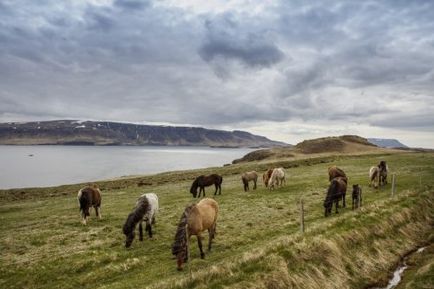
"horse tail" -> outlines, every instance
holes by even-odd
[[[218,185],[221,185],[223,180],[223,177],[221,176],[217,176],[219,177],[218,180]]]
[[[183,259],[186,260],[188,256],[187,253],[187,242],[188,242],[186,229],[187,229],[188,224],[188,220],[189,214],[194,205],[195,204],[192,204],[185,209],[180,219],[175,236],[174,242],[172,246],[172,254],[177,256],[180,252],[184,254]]]
[[[84,217],[86,207],[89,206],[89,200],[87,192],[82,192],[82,190],[80,190],[78,199],[80,207],[79,206],[79,210],[83,215]]]

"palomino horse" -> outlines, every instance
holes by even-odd
[[[374,188],[378,188],[380,176],[380,170],[378,166],[373,166],[370,168],[369,175],[369,181],[370,179],[369,186],[371,187],[373,184]]]
[[[216,195],[218,191],[221,196],[221,186],[223,178],[219,175],[215,174],[210,174],[212,175],[206,176],[202,175],[196,178],[191,187],[190,192],[193,196],[195,199],[196,195],[199,199],[202,191],[205,198],[205,187],[213,185],[215,185],[215,190],[216,188],[214,195]],[[198,186],[200,188],[199,190],[199,194],[197,195],[197,190]]]
[[[134,231],[138,222],[139,224],[139,240],[143,242],[143,233],[142,222],[145,222],[146,224],[145,230],[148,232],[149,238],[152,238],[152,224],[155,224],[155,216],[158,211],[159,207],[158,198],[156,194],[152,193],[148,193],[142,195],[137,201],[134,209],[128,216],[123,226],[123,232],[126,237],[125,246],[126,248],[130,247],[134,239],[135,235]]]
[[[244,191],[248,191],[249,189],[249,182],[252,181],[253,181],[254,184],[253,189],[255,190],[257,186],[257,183],[258,175],[256,171],[249,171],[251,172],[246,172],[242,174],[241,178],[244,186]]]
[[[94,207],[97,216],[101,219],[101,214],[100,210],[101,202],[101,193],[97,185],[91,185],[86,187],[79,190],[77,197],[79,205],[80,210],[80,214],[82,218],[82,222],[85,226],[87,223],[87,217],[91,215],[89,211],[90,207]]]
[[[388,171],[388,167],[385,161],[383,160],[378,164],[379,172],[379,186],[385,185],[388,183],[387,180]]]
[[[268,187],[269,180],[272,174],[274,169],[268,169],[263,175],[263,182],[266,188],[267,187]]]
[[[269,190],[274,189],[275,185],[278,186],[282,186],[284,182],[285,184],[285,172],[283,168],[281,167],[279,168],[275,168],[273,171],[269,180]]]
[[[352,210],[359,207],[359,204],[362,205],[362,191],[361,187],[357,184],[355,184],[354,186],[353,184],[352,199]]]
[[[333,203],[335,203],[336,213],[338,213],[338,208],[339,200],[342,198],[345,205],[345,198],[347,186],[347,184],[344,179],[345,178],[339,177],[333,179],[330,183],[327,193],[326,199],[324,201],[325,215],[326,217],[331,214]]]
[[[328,168],[329,180],[330,181],[337,177],[342,177],[347,183],[348,179],[344,171],[336,166],[332,166]]]
[[[202,241],[201,232],[208,230],[209,235],[208,250],[211,250],[211,245],[216,233],[216,222],[219,208],[217,202],[210,198],[204,198],[199,202],[186,207],[181,217],[176,233],[174,242],[172,246],[172,254],[176,256],[177,262],[177,270],[182,270],[182,264],[188,261],[188,242],[191,235],[196,235],[197,237],[201,258],[204,259],[205,255],[202,248]]]

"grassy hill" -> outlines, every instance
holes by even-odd
[[[0,287],[6,288],[255,288],[366,288],[372,285],[384,283],[402,255],[422,244],[434,244],[434,154],[400,152],[377,149],[359,155],[347,155],[334,152],[291,156],[266,158],[260,161],[245,162],[221,168],[175,172],[100,182],[103,191],[102,220],[96,220],[93,214],[88,226],[83,226],[79,220],[76,192],[80,185],[0,191],[0,263]],[[177,224],[185,206],[194,201],[188,191],[193,178],[199,174],[214,172],[224,175],[222,195],[215,197],[220,206],[216,237],[212,251],[201,261],[195,237],[191,239],[191,276],[188,269],[178,272],[170,250]],[[124,238],[121,228],[137,197],[144,192],[155,192],[160,198],[160,208],[153,241],[146,238],[142,243],[136,239],[129,251],[124,248]],[[362,184],[364,202],[361,210],[341,209],[340,213],[324,219],[322,203],[328,183],[327,168],[336,164],[347,172],[350,184]],[[240,177],[241,172],[254,169],[261,173],[271,166],[284,166],[287,173],[286,185],[270,192],[260,183],[256,191],[243,192]],[[395,197],[390,197],[391,184],[377,190],[367,187],[369,166],[386,159],[392,173],[397,174],[397,191]],[[433,262],[428,260],[425,264],[425,274],[418,277],[418,288],[431,284],[434,268]],[[304,198],[306,213],[306,232],[301,235],[299,227],[299,199]],[[212,196],[213,188],[207,188],[207,196]],[[348,192],[347,203],[351,203]]]

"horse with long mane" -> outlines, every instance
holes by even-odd
[[[97,217],[101,220],[101,214],[100,210],[101,204],[101,193],[97,185],[93,184],[79,190],[77,196],[78,201],[79,205],[80,214],[82,218],[82,222],[85,226],[87,223],[87,217],[90,216],[90,207],[94,207]]]
[[[387,180],[388,171],[388,167],[385,161],[383,160],[378,164],[379,172],[379,186],[385,185],[388,183]]]
[[[196,235],[197,237],[201,258],[204,259],[205,255],[202,248],[202,241],[201,232],[208,230],[209,237],[208,246],[208,251],[211,251],[211,245],[216,233],[216,223],[219,209],[218,204],[214,199],[208,198],[204,198],[199,202],[186,207],[182,215],[175,235],[175,239],[172,248],[172,254],[177,258],[177,270],[182,270],[182,264],[188,261],[188,242],[191,235]]]
[[[369,181],[370,179],[369,186],[371,187],[373,184],[374,188],[378,188],[380,176],[380,170],[378,166],[373,166],[370,168],[369,175]]]
[[[266,188],[267,187],[268,187],[269,180],[272,174],[274,169],[268,169],[263,175],[263,182]]]
[[[329,180],[330,181],[337,177],[342,177],[347,183],[348,181],[348,179],[344,171],[336,166],[332,166],[328,168]]]
[[[153,193],[148,193],[140,196],[137,201],[134,209],[128,216],[123,226],[123,232],[126,237],[125,245],[126,249],[130,247],[134,239],[135,235],[134,231],[138,222],[139,224],[139,240],[143,242],[143,231],[142,224],[144,221],[146,225],[145,229],[148,233],[150,239],[153,235],[152,230],[152,225],[155,224],[155,217],[157,213],[159,208],[159,204],[157,195]]]
[[[357,184],[355,184],[354,186],[353,184],[352,197],[352,210],[359,207],[359,204],[362,205],[362,191],[361,187]]]
[[[205,197],[205,187],[213,185],[215,185],[215,191],[214,195],[216,195],[218,191],[220,196],[221,194],[221,185],[223,180],[222,176],[216,174],[212,174],[208,176],[202,175],[196,178],[192,184],[190,191],[194,198],[198,197],[199,198],[201,194],[202,191],[203,193],[203,197]],[[199,186],[199,194],[197,194],[197,189]]]
[[[345,198],[347,186],[347,184],[344,179],[345,178],[339,177],[333,179],[330,183],[325,200],[324,199],[325,217],[326,217],[331,214],[333,203],[335,203],[336,213],[338,213],[338,211],[339,201],[342,199],[345,205]]]
[[[249,190],[249,182],[252,181],[254,182],[253,190],[256,190],[257,186],[257,183],[258,175],[256,171],[249,171],[251,172],[246,172],[242,174],[241,178],[244,186],[244,190],[245,192]]]
[[[285,170],[281,167],[279,168],[275,168],[273,171],[269,180],[269,188],[270,190],[274,189],[275,185],[278,186],[282,186],[285,181]]]

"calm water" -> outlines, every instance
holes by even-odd
[[[244,155],[253,149],[233,149],[198,147],[139,147],[117,146],[102,147],[94,146],[0,146],[0,189],[59,185],[100,180],[122,176],[142,174],[150,174],[167,171],[201,168],[216,166],[220,166]]]

